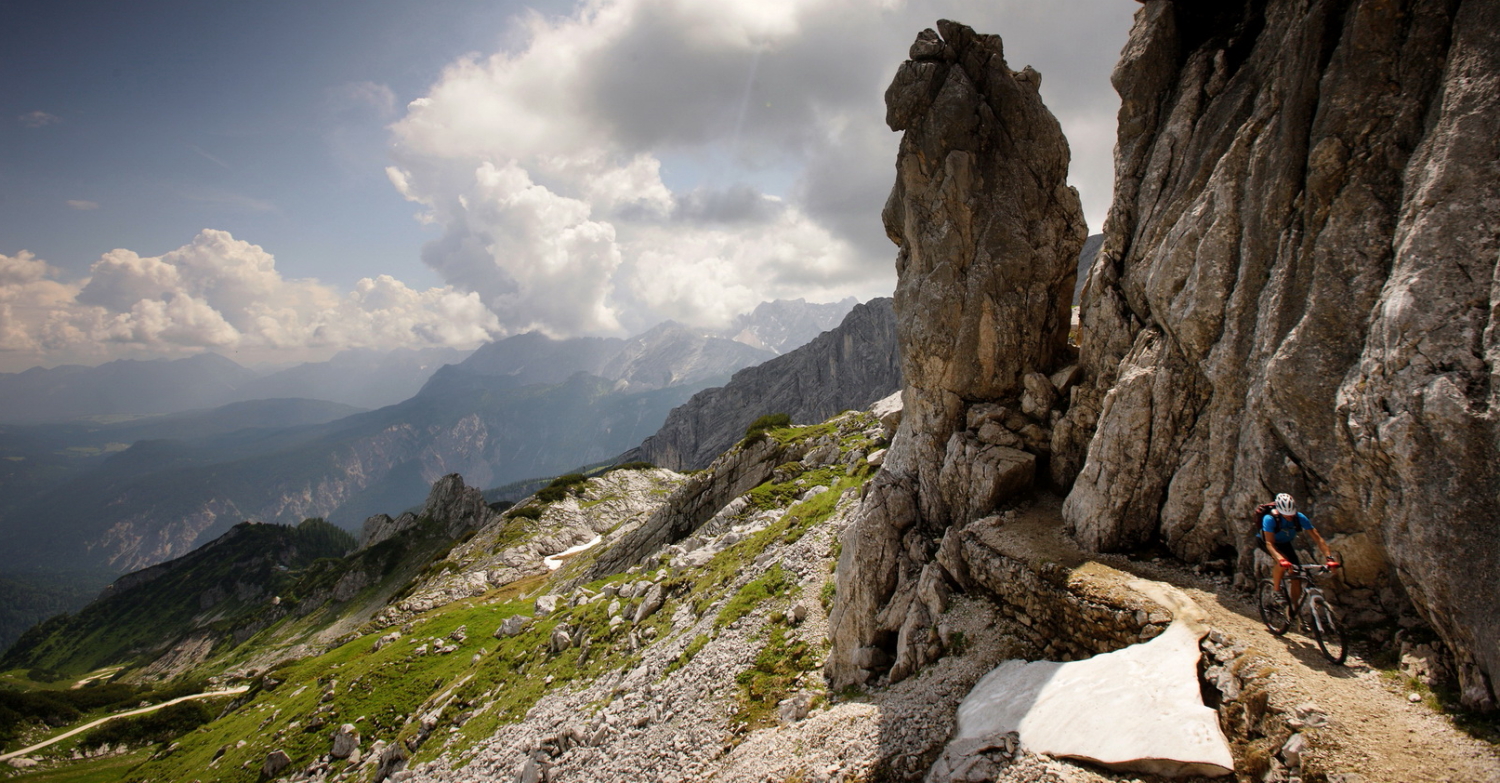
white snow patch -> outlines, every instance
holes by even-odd
[[[549,570],[556,570],[561,567],[563,559],[587,550],[598,544],[602,541],[602,536],[597,534],[591,540],[583,544],[571,547],[559,553],[547,556],[543,558],[543,562]]]

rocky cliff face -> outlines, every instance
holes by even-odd
[[[1031,486],[1038,460],[1046,456],[1056,390],[1049,376],[1072,358],[1066,342],[1077,261],[1086,233],[1077,194],[1065,184],[1070,153],[1059,126],[1039,97],[1040,75],[1033,70],[1012,71],[1004,61],[1000,38],[941,20],[941,34],[923,30],[887,92],[887,124],[904,133],[897,161],[897,179],[882,216],[889,236],[898,246],[895,309],[905,387],[903,416],[892,445],[845,540],[838,571],[838,599],[831,618],[832,649],[827,670],[834,683],[862,682],[889,665],[890,681],[899,681],[936,654],[934,593],[942,577],[932,557],[943,529],[984,516],[1005,498]]]
[[[1306,2],[1279,0],[1203,5],[1151,0],[1141,9],[1113,81],[1122,96],[1114,200],[1101,253],[1082,294],[1082,361],[1087,376],[1054,434],[1053,478],[1073,487],[1063,512],[1076,539],[1093,550],[1121,550],[1161,542],[1189,561],[1237,548],[1243,573],[1252,555],[1245,510],[1278,491],[1295,494],[1348,561],[1354,595],[1397,600],[1396,581],[1456,653],[1465,703],[1491,707],[1500,660],[1500,534],[1496,362],[1497,253],[1500,249],[1500,84],[1500,1]]]
[[[796,422],[819,422],[844,409],[861,409],[901,388],[900,361],[896,346],[896,324],[891,299],[877,299],[854,307],[837,327],[785,355],[735,373],[729,384],[699,392],[685,404],[673,410],[659,431],[621,459],[646,461],[675,470],[703,469],[744,435],[746,427],[762,414],[787,413]]]

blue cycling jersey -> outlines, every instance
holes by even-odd
[[[1313,525],[1307,516],[1299,512],[1291,519],[1280,518],[1273,513],[1264,515],[1262,519],[1262,528],[1264,532],[1272,532],[1274,542],[1278,544],[1290,544],[1301,530],[1313,530]]]

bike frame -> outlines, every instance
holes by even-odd
[[[1293,565],[1283,576],[1280,590],[1291,605],[1288,579],[1295,579],[1303,583],[1303,588],[1300,592],[1300,597],[1295,607],[1294,617],[1300,617],[1303,610],[1310,602],[1314,594],[1327,600],[1314,578],[1315,575],[1327,574],[1332,571],[1325,565]]]

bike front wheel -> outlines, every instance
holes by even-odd
[[[1347,655],[1347,644],[1342,626],[1335,616],[1331,606],[1322,596],[1313,596],[1310,603],[1311,619],[1316,642],[1323,654],[1335,665],[1342,665]]]
[[[1261,617],[1266,628],[1273,635],[1280,636],[1286,633],[1290,626],[1290,618],[1287,599],[1283,592],[1276,589],[1271,580],[1263,580],[1260,584],[1258,594],[1258,605]]]

